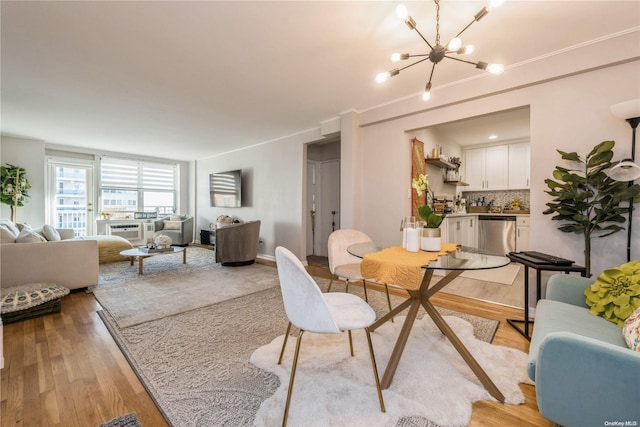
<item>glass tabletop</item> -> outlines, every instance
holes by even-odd
[[[485,250],[469,247],[461,246],[454,251],[447,254],[439,256],[435,261],[431,261],[428,265],[423,265],[422,268],[432,269],[455,270],[475,270],[496,268],[504,266],[510,263],[509,258]],[[371,242],[350,245],[346,250],[352,255],[361,258],[370,253],[374,253],[384,249]]]

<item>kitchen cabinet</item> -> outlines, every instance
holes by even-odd
[[[530,248],[530,216],[516,216],[516,251],[528,251]]]
[[[477,241],[477,216],[473,215],[466,216],[446,217],[446,233],[448,243],[453,243],[460,244],[464,246],[476,247]]]
[[[530,189],[530,145],[527,141],[526,143],[521,143],[511,144],[508,146],[509,158],[508,185],[509,189]]]
[[[509,149],[508,145],[499,145],[486,147],[469,149],[465,151],[465,181],[469,184],[465,191],[489,190],[504,190],[508,188],[509,169],[508,167]]]

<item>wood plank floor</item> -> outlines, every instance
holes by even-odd
[[[80,427],[94,426],[134,410],[145,427],[167,426],[166,422],[96,313],[101,308],[93,296],[82,291],[75,291],[62,300],[62,312],[4,326],[5,367],[1,372],[0,395],[0,415],[2,427],[17,426],[29,427],[33,426]],[[542,427],[556,425],[541,417],[537,409],[534,386],[520,385],[526,397],[526,404],[515,406],[486,401],[474,403],[470,426],[521,426]],[[528,342],[505,322],[507,318],[521,318],[523,310],[440,292],[433,300],[436,305],[501,321],[493,343],[528,351]],[[311,273],[326,277],[328,271],[310,266]]]

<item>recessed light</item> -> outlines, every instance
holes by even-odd
[[[497,139],[497,135],[490,135],[488,138],[491,140]]]

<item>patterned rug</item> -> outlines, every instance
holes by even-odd
[[[168,422],[174,426],[251,426],[262,403],[272,396],[280,385],[279,377],[249,363],[252,353],[284,333],[287,324],[279,287],[275,287],[203,307],[121,329],[107,310],[99,312],[102,319]],[[473,316],[463,315],[474,324],[474,333],[485,341],[491,341],[499,322]],[[370,303],[379,315],[387,312],[386,297],[381,292],[369,292]],[[396,426],[434,426],[427,418],[412,416],[400,418]],[[317,279],[322,288],[326,289],[329,280]],[[361,293],[361,288],[350,287],[350,292]],[[392,300],[394,305],[403,299],[397,297]],[[459,315],[443,309],[445,315]]]
[[[135,412],[133,412],[113,419],[99,425],[98,427],[142,427],[142,425],[139,421]]]

